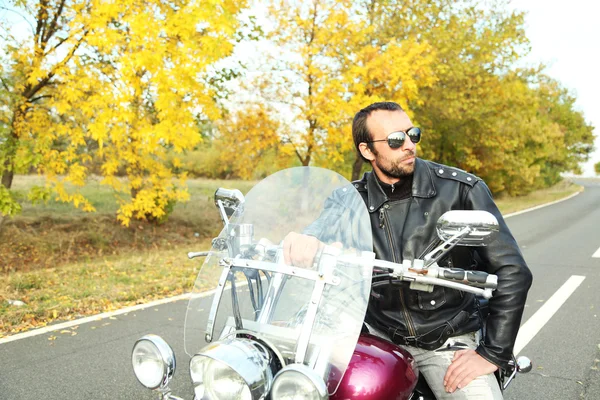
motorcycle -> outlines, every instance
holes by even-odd
[[[467,292],[489,299],[497,285],[497,277],[481,272],[442,268],[436,263],[456,245],[482,246],[492,240],[498,230],[498,223],[494,216],[484,211],[449,211],[439,218],[436,229],[442,243],[422,259],[404,260],[401,264],[375,259],[368,212],[360,195],[345,178],[329,170],[309,166],[280,171],[260,182],[244,197],[239,190],[218,189],[214,200],[225,226],[208,252],[188,253],[189,258],[206,257],[190,296],[184,330],[185,351],[191,358],[189,369],[194,388],[194,399],[282,400],[286,399],[345,400],[381,399],[416,400],[434,399],[423,380],[419,383],[418,369],[410,353],[395,344],[367,332],[363,324],[372,285],[378,282],[409,282],[411,289],[430,291],[437,285]],[[157,392],[162,400],[182,400],[171,394],[169,383],[174,375],[176,363],[173,351],[161,337],[149,334],[137,340],[132,351],[133,371],[142,385]],[[318,238],[326,244],[320,248],[310,268],[285,265],[282,241],[289,232],[308,232],[320,218]],[[532,363],[521,357],[500,377],[504,389],[518,372],[528,372]],[[334,213],[323,213],[324,206],[331,205],[331,193],[336,193]]]

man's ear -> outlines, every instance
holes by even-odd
[[[372,162],[375,158],[375,156],[371,150],[365,142],[363,142],[359,144],[359,150],[363,157]]]

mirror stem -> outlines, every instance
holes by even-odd
[[[438,261],[446,254],[455,246],[459,243],[462,238],[466,236],[473,230],[469,227],[465,227],[452,237],[438,246],[424,257],[425,264],[424,265],[424,269],[426,269],[430,266]]]
[[[225,228],[227,228],[229,224],[228,218],[226,213],[225,208],[222,201],[221,200],[217,200],[217,204],[219,209],[220,215],[221,217]]]

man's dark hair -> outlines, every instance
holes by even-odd
[[[372,136],[367,127],[367,118],[372,112],[377,110],[394,111],[404,111],[400,105],[394,102],[377,102],[366,107],[357,112],[353,120],[352,129],[352,134],[356,149],[365,162],[370,162],[365,158],[363,156],[359,149],[359,144],[363,142],[367,143],[369,149],[374,150],[373,144],[368,142],[372,140]]]

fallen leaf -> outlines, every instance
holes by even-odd
[[[69,330],[61,330],[60,333],[63,334],[67,333],[71,333],[71,331]]]
[[[56,340],[56,336],[51,336],[47,339],[50,341],[52,341]]]

